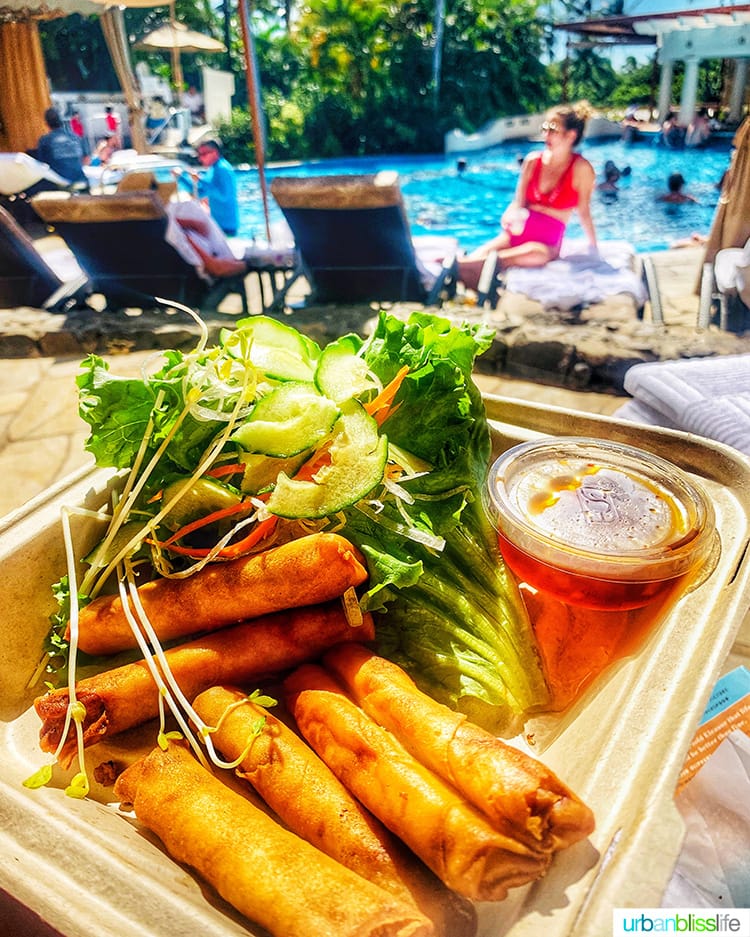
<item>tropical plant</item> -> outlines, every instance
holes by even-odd
[[[605,55],[593,48],[577,48],[565,62],[546,65],[553,27],[544,0],[309,0],[293,10],[292,0],[255,0],[250,14],[263,101],[266,154],[269,159],[303,158],[397,152],[441,151],[444,133],[458,126],[468,133],[501,116],[537,111],[560,100],[587,99],[600,107],[650,101],[654,95],[652,66],[629,61],[619,76]],[[54,89],[117,91],[117,82],[97,19],[77,16],[41,24],[44,54]],[[217,128],[232,162],[252,162],[255,158],[240,24],[235,0],[176,0],[176,16],[193,28],[230,42],[228,57],[236,77],[233,114]],[[125,10],[127,29],[132,43],[168,17],[168,7]],[[721,73],[719,62],[701,66],[700,97],[718,101]],[[171,57],[165,53],[133,52],[134,61],[146,60],[154,73],[169,77]],[[200,64],[217,65],[216,57],[183,56],[184,77],[195,82]],[[564,0],[572,16],[583,18],[591,13],[591,0]],[[682,70],[675,68],[675,94],[679,93]]]
[[[120,88],[97,16],[88,17],[74,14],[68,17],[40,22],[39,28],[47,73],[53,88],[58,91],[75,91],[88,92],[92,91],[115,92]]]

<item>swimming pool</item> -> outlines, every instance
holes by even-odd
[[[606,201],[599,192],[593,195],[592,212],[599,239],[627,239],[643,252],[666,249],[676,240],[709,231],[719,196],[716,186],[728,165],[730,152],[729,140],[702,151],[668,149],[648,142],[632,144],[617,142],[586,142],[580,149],[596,170],[600,182],[606,160],[613,160],[618,167],[631,166],[631,174],[621,179],[616,201]],[[277,175],[308,175],[367,173],[389,170],[398,171],[412,233],[456,236],[463,250],[472,249],[497,233],[500,215],[513,196],[520,160],[530,149],[541,147],[539,143],[515,143],[468,155],[466,171],[458,173],[455,154],[411,157],[389,156],[317,161],[268,167],[266,173],[268,184]],[[264,237],[264,225],[257,171],[238,171],[242,237]],[[700,203],[671,204],[655,202],[655,197],[666,190],[669,174],[679,170],[686,180],[685,191],[695,196]],[[282,215],[269,192],[269,211],[272,225],[282,222]],[[571,237],[583,236],[575,214],[567,230]]]

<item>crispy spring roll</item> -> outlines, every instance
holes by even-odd
[[[210,564],[188,579],[158,579],[142,585],[138,590],[141,603],[159,639],[166,641],[203,631],[211,631],[239,622],[286,609],[319,604],[341,596],[348,588],[360,585],[367,578],[367,572],[355,548],[340,535],[321,533],[307,536],[254,555],[224,563]],[[111,654],[137,646],[119,597],[106,595],[96,599],[80,610],[78,645],[83,652],[94,655]]]
[[[423,693],[400,667],[359,645],[354,644],[333,649],[324,656],[325,666],[372,719],[392,733],[414,757],[456,788],[501,831],[539,849],[552,850],[563,848],[589,835],[594,827],[593,813],[549,769],[532,757],[510,746]]]
[[[356,875],[283,827],[202,767],[182,746],[170,744],[165,752],[158,748],[125,771],[115,784],[115,794],[124,803],[132,804],[138,819],[160,838],[173,858],[192,867],[244,916],[260,924],[277,937],[307,937],[324,934],[328,937],[430,937],[435,933],[428,921],[410,906]]]
[[[185,696],[190,700],[209,686],[223,683],[244,684],[288,669],[317,656],[324,650],[341,641],[354,640],[372,641],[374,629],[371,617],[366,614],[362,625],[355,627],[349,625],[339,600],[328,603],[265,616],[175,647],[165,652],[168,666]],[[141,660],[82,680],[76,684],[76,696],[86,709],[83,727],[84,745],[89,746],[105,737],[139,725],[157,716],[159,711],[159,691],[145,660]],[[63,731],[69,699],[68,688],[60,688],[36,699],[34,706],[43,723],[40,732],[40,747],[47,752],[56,752]],[[71,729],[59,756],[61,764],[68,765],[76,750],[75,734]]]
[[[388,731],[379,726],[348,698],[338,683],[321,667],[306,663],[287,677],[284,684],[287,703],[302,734],[341,781],[390,830],[403,840],[448,887],[468,898],[480,900],[500,900],[506,897],[508,888],[528,883],[543,875],[549,863],[549,855],[536,853],[526,846],[492,828],[487,819],[452,788],[413,758]]]
[[[433,922],[437,937],[471,937],[476,931],[476,913],[472,904],[449,890],[373,816],[354,798],[310,747],[283,722],[270,713],[249,701],[241,690],[214,687],[197,696],[192,707],[208,725],[218,727],[210,734],[214,744],[228,761],[243,757],[236,774],[246,779],[291,830],[343,865],[404,901],[411,903]],[[266,720],[263,730],[253,739],[254,728],[262,716]]]

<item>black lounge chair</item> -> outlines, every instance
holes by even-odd
[[[157,308],[156,297],[202,310],[215,310],[228,295],[236,293],[241,297],[243,315],[249,315],[244,272],[224,277],[206,278],[166,240],[168,221],[167,211],[157,191],[67,197],[56,193],[35,197],[31,204],[37,214],[65,240],[91,282],[92,292],[102,294],[110,310],[126,308]]]
[[[23,306],[28,306],[58,312],[82,303],[88,292],[86,277],[79,277],[69,282],[63,282],[54,270],[47,264],[27,233],[8,212],[0,206],[0,307],[5,309]]]
[[[446,255],[438,262],[428,262],[421,256],[417,240],[412,240],[397,174],[392,171],[371,175],[305,177],[278,177],[271,183],[271,192],[282,211],[293,234],[305,276],[312,290],[307,303],[343,303],[389,301],[414,302],[435,306],[454,294],[456,281],[455,242],[445,238]]]

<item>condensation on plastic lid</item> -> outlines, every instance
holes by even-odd
[[[488,490],[496,526],[516,545],[539,558],[565,565],[565,557],[597,556],[612,562],[676,559],[682,549],[692,553],[700,541],[713,533],[712,510],[704,495],[675,465],[636,448],[601,440],[575,437],[564,437],[521,444],[503,454],[490,469]]]

